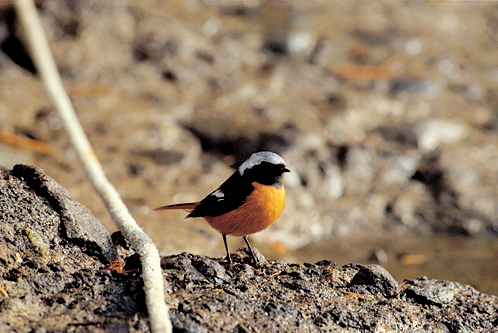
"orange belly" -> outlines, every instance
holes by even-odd
[[[255,233],[264,230],[276,221],[280,217],[285,205],[285,190],[284,185],[280,188],[264,185],[254,182],[252,184],[255,188],[243,204],[235,210],[219,216],[209,217],[204,217],[209,224],[223,234],[238,236],[243,236]]]

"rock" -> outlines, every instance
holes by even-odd
[[[398,295],[398,284],[389,272],[382,266],[374,264],[363,265],[358,272],[354,276],[350,284],[352,289],[359,292],[365,291],[370,293],[373,292],[379,292],[386,297],[392,297]]]
[[[316,261],[315,265],[320,266],[328,266],[335,267],[339,265],[336,262],[328,260],[321,260],[317,262]]]
[[[387,252],[383,249],[378,247],[373,249],[372,248],[370,255],[368,259],[370,262],[384,265],[388,263],[389,258]]]
[[[15,331],[19,332],[85,330],[91,327],[114,331],[147,326],[143,310],[145,306],[141,282],[138,278],[126,279],[105,269],[105,264],[116,257],[116,250],[112,244],[110,236],[88,209],[71,199],[66,190],[38,168],[24,165],[16,165],[13,170],[0,169],[0,288],[0,331]]]
[[[289,264],[278,261],[264,261],[255,265],[246,247],[232,254],[233,263],[228,263],[225,258],[213,258],[185,253],[162,258],[163,277],[168,288],[165,298],[170,307],[170,315],[175,331],[192,332],[228,331],[233,332],[267,331],[276,332],[335,332],[339,331],[360,332],[394,329],[398,331],[465,332],[490,332],[498,320],[498,297],[481,293],[471,287],[452,282],[421,278],[397,283],[382,266],[351,264],[340,266],[330,260],[322,260],[314,264]],[[115,233],[112,238],[119,248],[120,260],[123,269],[107,270],[104,264],[110,250],[105,246],[93,245],[90,252],[87,245],[102,235],[99,231],[94,236],[91,232],[99,227],[91,227],[85,232],[78,230],[66,232],[64,221],[69,216],[76,221],[82,216],[87,219],[90,213],[81,207],[71,213],[61,211],[80,206],[71,200],[63,188],[37,168],[17,165],[13,171],[3,169],[1,175],[2,211],[0,229],[0,326],[7,331],[70,331],[81,332],[89,330],[98,332],[119,331],[148,331],[148,326],[140,263],[122,237]],[[84,240],[74,242],[75,236]],[[256,255],[264,259],[255,248]]]
[[[435,332],[462,331],[489,331],[498,319],[498,297],[480,293],[471,287],[452,282],[425,279],[407,280],[399,285],[383,267],[376,265],[346,265],[340,267],[325,261],[315,264],[300,265],[271,261],[252,267],[245,262],[251,259],[246,250],[238,250],[232,257],[235,262],[231,265],[221,259],[209,259],[186,253],[162,259],[170,264],[163,275],[173,288],[171,296],[167,300],[171,307],[172,320],[176,329],[192,332],[215,331],[285,331],[289,332],[312,331],[329,332],[342,331],[361,332],[395,328],[399,331],[415,331],[419,330]],[[232,278],[216,285],[197,278],[202,272],[184,274],[183,264],[175,267],[175,263],[198,260],[214,263],[218,261]],[[465,312],[469,309],[472,313],[471,317]],[[187,293],[182,286],[189,286]],[[465,301],[466,295],[470,295],[470,299]],[[341,283],[348,280],[348,284]]]
[[[186,279],[193,281],[216,285],[229,281],[231,278],[226,269],[216,261],[205,257],[196,257],[187,253],[183,253],[177,256],[171,256],[163,259],[161,265],[163,269],[176,270],[181,274],[181,280]]]
[[[450,282],[433,283],[429,283],[425,277],[414,280],[413,285],[405,289],[404,293],[406,297],[410,299],[419,304],[425,304],[442,306],[444,304],[448,304],[453,300],[454,296],[453,290],[458,289],[454,283]]]
[[[419,148],[425,151],[430,151],[435,149],[443,143],[455,143],[465,138],[469,133],[469,129],[466,125],[453,120],[441,119],[432,119],[420,123],[416,127],[415,131],[417,135]]]
[[[102,257],[107,264],[116,258],[116,251],[113,245],[109,234],[104,227],[86,207],[71,199],[66,189],[61,186],[48,176],[40,169],[36,167],[25,165],[15,165],[12,171],[4,173],[5,177],[12,176],[22,180],[25,184],[27,190],[32,191],[43,200],[46,201],[59,216],[62,223],[59,227],[61,232],[66,234],[68,240],[79,245],[90,254]],[[4,206],[3,211],[11,209]]]
[[[480,298],[481,294],[470,286],[448,281],[430,280],[425,277],[421,277],[413,280],[407,280],[401,285],[403,290],[400,294],[400,298],[406,300],[411,303],[416,304],[426,309],[429,314],[439,316],[441,322],[448,332],[497,332],[498,318],[491,317],[489,321],[481,321],[476,319],[496,312],[496,295],[484,303]],[[451,309],[456,307],[461,311],[459,315]]]

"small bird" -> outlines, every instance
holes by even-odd
[[[285,205],[285,189],[282,181],[283,173],[289,172],[282,157],[275,153],[266,151],[254,153],[217,189],[212,192],[202,200],[197,202],[170,205],[157,208],[155,210],[183,209],[190,212],[186,218],[195,217],[202,217],[215,229],[219,231],[222,235],[227,255],[227,260],[231,263],[230,255],[226,239],[226,235],[242,236],[255,262],[259,262],[248,241],[248,235],[264,230],[272,224],[280,217]]]

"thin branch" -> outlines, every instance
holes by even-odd
[[[169,316],[169,310],[164,300],[164,288],[158,251],[153,242],[142,230],[137,224],[120,198],[116,190],[107,179],[99,162],[77,118],[71,102],[64,88],[54,60],[33,0],[13,0],[14,4],[18,13],[35,63],[48,95],[62,119],[66,131],[74,148],[75,148],[88,176],[94,187],[105,203],[113,219],[121,231],[141,258],[147,309],[149,314],[151,329],[154,333],[163,332],[171,332],[172,328]]]

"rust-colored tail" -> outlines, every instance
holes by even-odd
[[[156,210],[170,210],[174,209],[193,210],[198,204],[199,206],[199,202],[196,202],[192,203],[186,203],[163,206],[158,208],[153,209]]]

